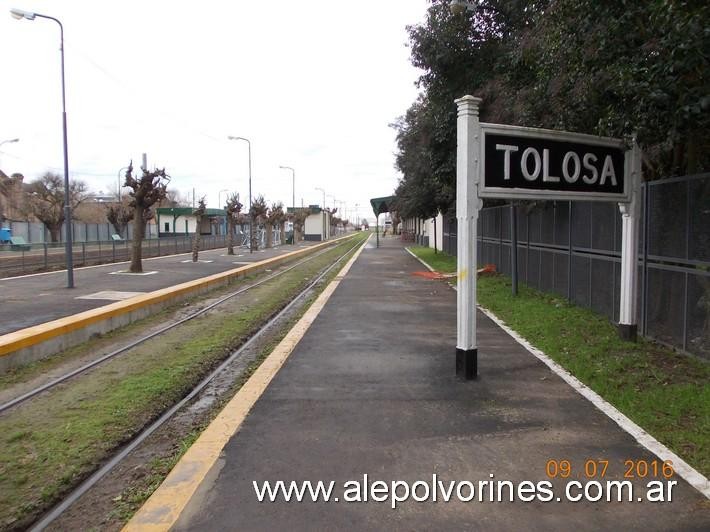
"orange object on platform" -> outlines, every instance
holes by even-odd
[[[416,271],[411,274],[417,276],[419,276],[428,279],[448,279],[456,277],[456,273],[452,273],[444,274],[439,272],[433,271]],[[496,266],[493,264],[487,264],[482,268],[477,270],[477,274],[479,275],[496,274]]]
[[[497,273],[496,272],[496,266],[493,264],[487,264],[482,268],[477,270],[478,275],[493,274]]]
[[[413,275],[423,277],[429,279],[445,279],[452,276],[443,274],[433,271],[416,271],[411,273]]]

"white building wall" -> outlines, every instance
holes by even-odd
[[[434,249],[434,237],[435,225],[436,227],[436,243],[437,249],[442,250],[443,232],[443,218],[442,214],[438,214],[436,218],[436,225],[434,222],[434,218],[427,219],[426,224],[426,233],[429,237],[429,247]]]
[[[316,234],[321,235],[322,239],[323,226],[322,217],[320,213],[316,214],[312,214],[307,217],[305,221],[304,228],[304,233],[310,235]]]
[[[329,213],[322,210],[321,212],[312,214],[307,217],[304,224],[304,235],[319,235],[321,240],[325,240],[329,237],[331,226],[331,218]]]
[[[187,223],[187,232],[191,234],[195,232],[196,226],[196,220],[194,216],[178,216],[176,219],[174,232],[178,233],[182,233],[186,231],[186,221]]]

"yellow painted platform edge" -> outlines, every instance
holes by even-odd
[[[286,260],[300,254],[304,254],[353,236],[349,235],[340,238],[323,242],[319,244],[260,261],[247,265],[169,287],[161,289],[87,311],[9,333],[0,337],[0,356],[7,356],[21,349],[33,346],[56,337],[73,332],[94,323],[106,320],[180,296],[241,275],[245,275],[256,269]]]
[[[232,436],[237,433],[247,415],[273,379],[316,318],[364,248],[368,238],[324,290],[312,305],[212,422],[187,451],[158,488],[123,528],[123,532],[146,531],[164,531],[170,529],[177,521],[181,513],[218,458],[222,450]]]

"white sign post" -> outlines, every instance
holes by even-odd
[[[456,374],[468,380],[477,376],[476,299],[477,243],[477,222],[482,198],[606,201],[618,202],[622,215],[621,295],[619,332],[622,338],[635,340],[637,326],[636,308],[638,247],[641,170],[641,151],[634,141],[630,150],[623,140],[582,134],[479,122],[478,112],[481,99],[468,95],[457,100],[457,189],[456,212],[458,224],[457,235],[457,327]]]
[[[467,380],[475,378],[477,374],[476,315],[477,232],[478,214],[482,204],[478,194],[479,178],[480,174],[478,157],[480,140],[480,128],[478,109],[481,99],[468,95],[455,101],[458,107],[457,130],[457,194],[456,203],[457,225],[457,328],[456,371],[459,376]]]
[[[636,341],[637,335],[637,300],[638,278],[638,250],[642,171],[642,161],[641,151],[634,138],[631,150],[629,174],[629,179],[631,187],[631,198],[629,202],[619,203],[619,208],[622,215],[622,242],[620,298],[619,331],[621,338],[632,341]]]

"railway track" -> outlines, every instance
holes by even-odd
[[[254,283],[243,287],[220,298],[206,307],[192,313],[176,322],[169,324],[150,334],[142,337],[75,369],[64,374],[49,382],[35,388],[0,405],[0,414],[52,388],[104,363],[113,358],[189,321],[202,315],[237,296],[243,294],[288,272],[318,257],[332,249],[326,248],[295,263],[287,268],[282,269]]]
[[[150,436],[164,425],[187,405],[191,403],[207,386],[241,357],[264,333],[268,331],[297,305],[335,268],[359,246],[365,245],[365,242],[359,241],[342,253],[330,264],[319,272],[302,290],[277,312],[248,339],[196,385],[189,393],[163,413],[159,418],[141,431],[138,435],[125,445],[96,471],[75,488],[72,492],[34,524],[30,530],[44,530],[118,465]],[[141,343],[202,314],[222,303],[257,286],[265,283],[333,249],[328,248],[296,263],[257,282],[222,297],[210,305],[158,331],[132,342],[132,346]],[[130,348],[126,346],[71,372],[49,384],[54,386],[90,369]],[[32,397],[49,389],[46,385],[22,396],[22,401],[26,401]],[[18,404],[19,396],[11,406],[9,401],[2,407],[9,408]]]

